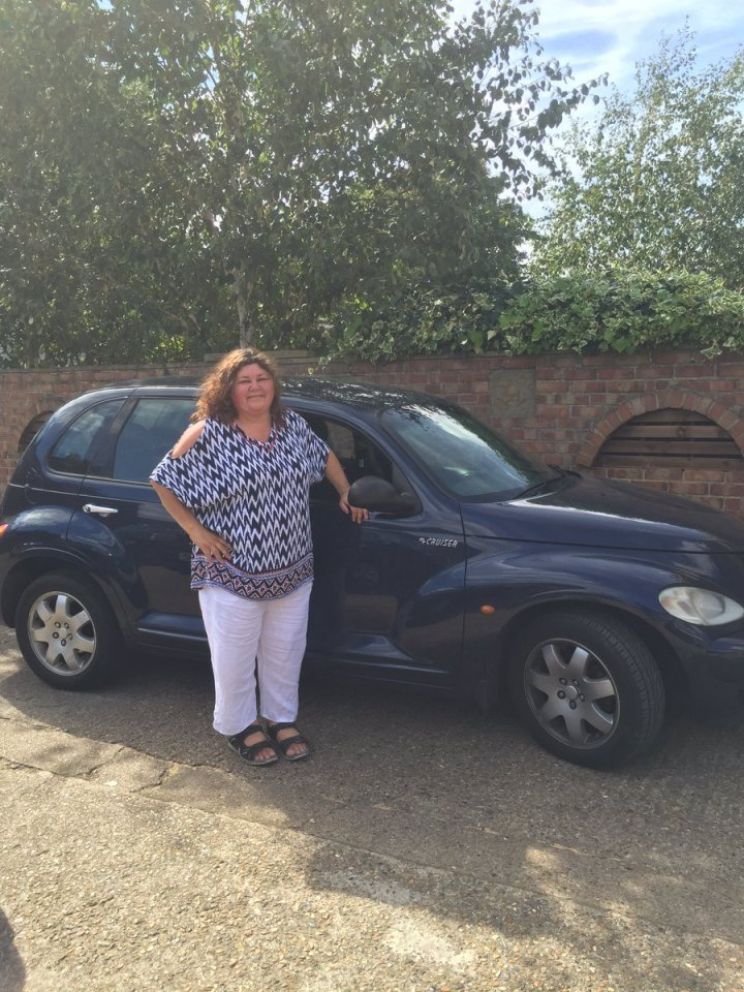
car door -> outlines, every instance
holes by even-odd
[[[201,648],[206,640],[196,593],[190,589],[190,543],[182,530],[165,511],[148,480],[150,472],[183,431],[194,408],[193,396],[141,395],[133,398],[113,426],[108,443],[103,445],[80,489],[80,512],[75,516],[76,539],[79,543],[86,532],[91,545],[106,547],[111,577],[123,591],[133,631],[145,643],[159,644],[165,639],[186,648]]]
[[[457,674],[461,659],[464,601],[465,549],[459,509],[419,496],[417,512],[403,518],[374,513],[362,525],[355,525],[339,508],[337,494],[326,480],[311,489],[311,515],[315,560],[315,579],[312,597],[308,649],[359,675],[404,682],[449,685]],[[415,491],[409,477],[402,472],[398,459],[366,430],[336,417],[321,416],[299,409],[316,432],[326,440],[343,465],[350,482],[364,475],[377,475],[387,479],[400,490]]]

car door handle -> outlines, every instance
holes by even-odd
[[[85,513],[97,515],[105,517],[118,513],[118,510],[115,508],[86,503],[82,508]]]

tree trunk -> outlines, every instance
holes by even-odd
[[[233,286],[235,295],[238,314],[239,344],[241,348],[249,347],[252,343],[253,336],[251,327],[248,322],[248,296],[249,290],[244,270],[236,269],[234,272],[234,282]]]

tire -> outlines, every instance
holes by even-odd
[[[43,576],[31,583],[21,595],[15,614],[16,637],[24,659],[37,676],[54,687],[72,690],[84,689],[99,685],[113,676],[121,656],[121,633],[109,605],[99,590],[73,573],[59,572]]]
[[[660,672],[648,647],[631,629],[614,617],[550,613],[533,621],[514,643],[510,661],[510,686],[513,699],[521,717],[536,740],[550,752],[573,763],[595,768],[617,767],[631,761],[650,749],[662,726],[665,709],[665,692]]]

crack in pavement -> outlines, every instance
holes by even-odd
[[[127,750],[126,745],[119,745],[119,747],[111,757],[102,761],[98,764],[91,767],[85,772],[78,775],[72,774],[66,777],[77,778],[90,779],[94,774],[113,762],[120,755]]]

